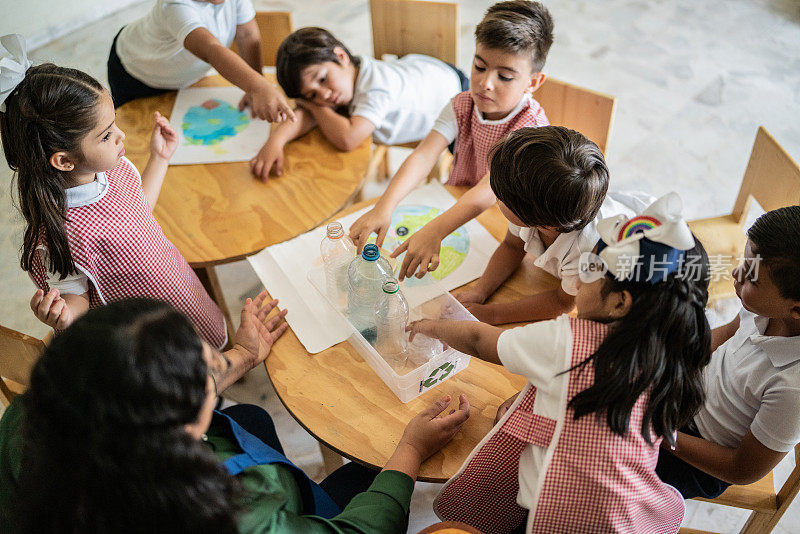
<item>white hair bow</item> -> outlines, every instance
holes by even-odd
[[[18,34],[9,34],[0,38],[0,112],[6,112],[5,101],[11,93],[24,78],[27,70],[31,65],[30,61],[27,57],[27,50],[24,38]]]

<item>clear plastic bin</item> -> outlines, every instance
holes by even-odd
[[[347,319],[346,310],[335,305],[327,298],[324,268],[315,266],[308,272],[308,279],[328,304],[338,311],[353,331],[347,341],[356,349],[375,372],[397,396],[405,404],[469,366],[470,356],[449,347],[445,348],[440,341],[418,335],[409,346],[408,357],[404,364],[389,356],[388,362],[379,352],[379,348],[372,345]],[[476,320],[450,293],[446,291],[433,279],[426,277],[424,284],[414,280],[413,284],[401,283],[401,289],[409,305],[409,322],[425,318],[434,319]]]

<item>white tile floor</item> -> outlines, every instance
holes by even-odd
[[[800,158],[800,0],[678,0],[651,2],[644,0],[547,0],[556,22],[556,38],[545,71],[554,77],[617,96],[617,109],[608,158],[615,188],[636,188],[658,195],[674,189],[682,193],[689,218],[720,214],[731,210],[758,125],[764,124],[795,159]],[[0,324],[42,337],[46,330],[30,313],[26,305],[34,288],[17,263],[22,223],[11,202],[11,173],[3,160],[0,169],[0,281]],[[35,59],[83,69],[106,83],[105,64],[111,39],[121,26],[145,13],[153,2],[147,0],[77,30],[31,53]],[[324,25],[359,55],[372,52],[367,0],[253,1],[257,8],[293,11],[295,26]],[[230,393],[231,398],[261,404],[272,414],[290,457],[316,479],[323,476],[321,458],[315,442],[282,407],[262,369],[255,370]],[[748,515],[744,511],[689,501],[684,524],[694,528],[736,533]],[[262,287],[246,261],[219,267],[222,285],[232,310]],[[461,0],[460,67],[468,70],[474,45],[472,34],[490,0]],[[414,497],[409,532],[415,532],[436,521],[430,507],[438,485],[418,484]],[[794,504],[774,531],[783,534],[800,531],[800,505]],[[779,468],[781,483],[794,464],[789,458]],[[404,154],[397,151],[392,154],[395,167]]]

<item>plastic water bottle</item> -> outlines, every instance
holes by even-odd
[[[349,237],[345,235],[341,222],[332,222],[327,225],[327,234],[320,244],[320,249],[325,268],[326,288],[327,296],[339,309],[343,309],[347,303],[348,285],[348,267],[356,254],[356,249]]]
[[[383,282],[382,293],[375,304],[375,319],[377,331],[376,347],[384,358],[389,357],[395,359],[406,360],[403,356],[406,352],[407,346],[407,339],[406,328],[409,316],[409,308],[406,300],[399,288],[399,283],[395,278]]]
[[[374,345],[376,338],[376,332],[374,306],[381,293],[382,284],[385,280],[394,278],[391,266],[380,254],[379,248],[374,244],[366,244],[361,255],[352,260],[348,268],[348,298],[347,307],[349,320],[368,342]]]

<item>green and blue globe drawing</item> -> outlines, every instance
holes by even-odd
[[[393,214],[390,228],[387,233],[383,246],[387,250],[392,251],[427,223],[443,213],[443,211],[433,207],[421,205],[404,205],[398,207]],[[469,250],[469,236],[466,228],[462,226],[446,237],[441,244],[439,268],[429,274],[437,280],[441,280],[456,270],[463,262]],[[401,264],[404,254],[397,258]],[[412,283],[417,279],[408,279]]]
[[[187,144],[192,145],[215,145],[236,135],[247,127],[250,122],[248,114],[240,111],[230,103],[217,99],[210,99],[199,105],[191,106],[183,117],[182,128]]]

